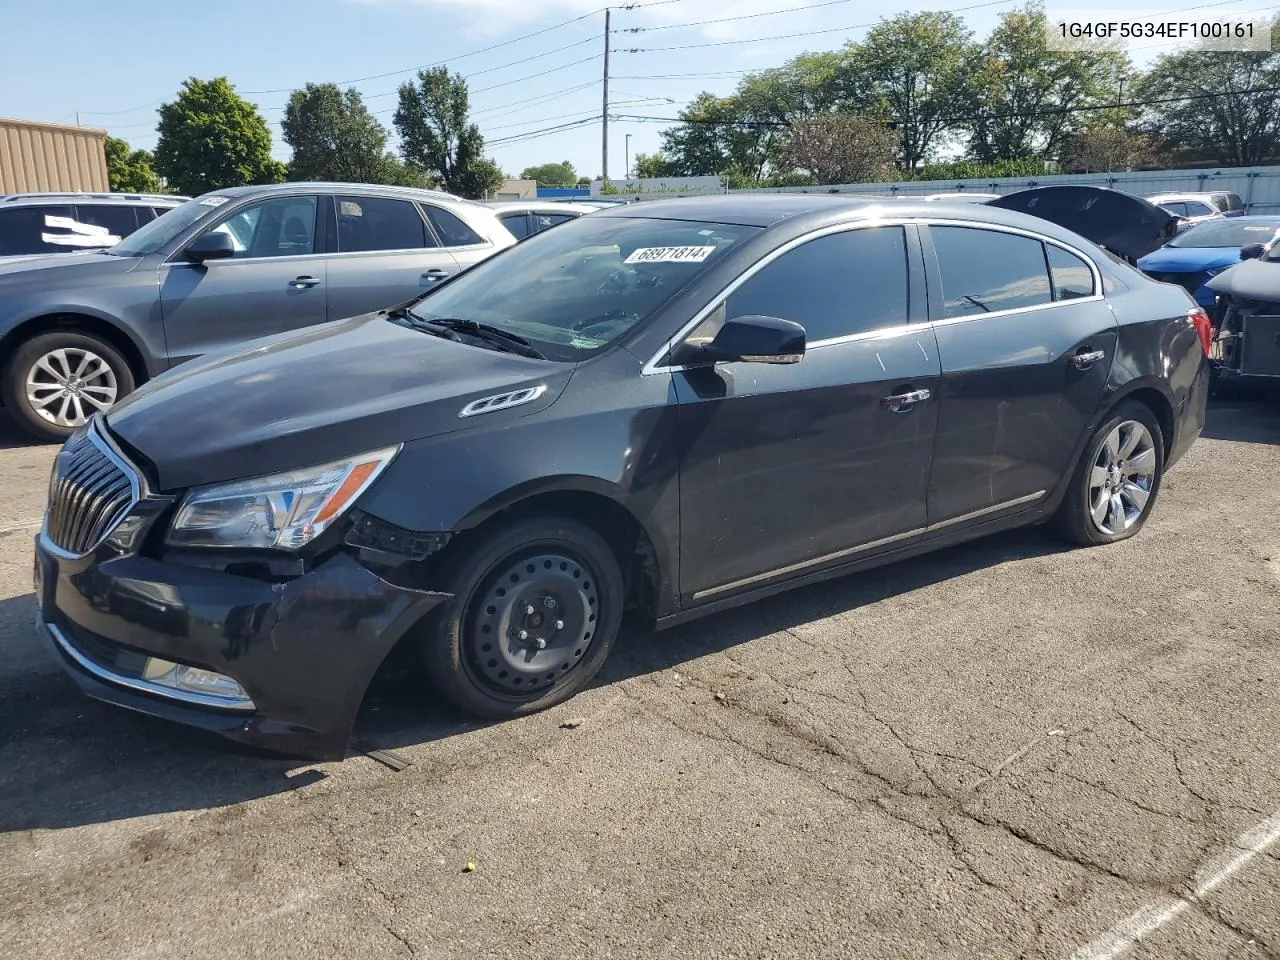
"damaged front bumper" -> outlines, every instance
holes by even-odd
[[[41,632],[55,656],[90,697],[211,731],[249,745],[318,761],[343,758],[357,713],[373,674],[405,632],[449,596],[398,586],[374,573],[347,551],[337,552],[297,577],[277,582],[120,552],[107,543],[80,559],[63,554],[42,532],[36,537],[34,578]]]

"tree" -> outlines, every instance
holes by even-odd
[[[900,135],[899,164],[908,172],[931,156],[956,126],[956,119],[970,113],[976,102],[971,77],[977,53],[971,32],[962,19],[951,13],[925,12],[917,14],[901,14],[870,29],[862,45],[846,45],[848,84],[866,90],[873,106],[896,124]]]
[[[578,176],[572,163],[567,160],[559,163],[546,163],[525,168],[521,174],[520,179],[534,180],[543,185],[553,187],[572,187],[577,183]]]
[[[893,170],[893,160],[898,138],[880,122],[865,117],[844,113],[824,113],[793,124],[782,154],[787,164],[808,174],[819,184],[838,184],[868,182],[887,178]]]
[[[1143,127],[1160,138],[1170,152],[1186,157],[1207,157],[1232,166],[1253,166],[1275,158],[1280,151],[1280,92],[1280,53],[1195,51],[1160,56],[1141,80],[1136,91],[1139,101],[1164,100],[1146,107]],[[1280,50],[1280,31],[1273,27],[1272,50]]]
[[[651,154],[637,153],[633,162],[633,167],[636,177],[640,179],[662,179],[679,175],[674,166],[659,150]]]
[[[484,140],[477,125],[469,119],[469,95],[466,81],[458,74],[451,75],[445,66],[418,72],[416,82],[403,83],[398,90],[399,102],[393,121],[401,139],[401,153],[406,163],[436,179],[446,191],[469,198],[481,199],[501,185],[503,177],[500,167],[483,157]]]
[[[129,193],[164,193],[164,185],[153,169],[154,157],[150,152],[142,149],[132,150],[125,140],[109,136],[105,140],[105,150],[109,187],[112,192]]]
[[[176,99],[160,106],[159,137],[155,153],[155,169],[177,192],[194,195],[234,186],[281,182],[286,172],[284,165],[271,158],[271,135],[265,121],[255,106],[237,95],[225,76],[204,82],[194,77],[185,81]]]
[[[1125,171],[1155,166],[1157,159],[1156,151],[1149,137],[1128,130],[1122,127],[1108,125],[1094,127],[1075,136],[1064,151],[1068,172],[1102,172]]]
[[[1131,68],[1124,54],[1055,51],[1046,49],[1046,18],[1042,5],[1031,4],[1022,9],[1006,12],[981,49],[973,79],[982,118],[970,122],[969,156],[982,163],[1045,155],[1056,157],[1066,138],[1086,126],[1092,114],[1078,108],[1112,102],[1118,99]]]
[[[354,88],[342,91],[333,83],[315,84],[309,83],[302,89],[293,91],[286,106],[282,125],[284,138],[293,150],[288,173],[289,180],[378,183],[389,182],[388,178],[398,165],[386,152],[387,132],[365,106],[359,92]]]

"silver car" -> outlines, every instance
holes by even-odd
[[[49,440],[64,438],[96,412],[106,410],[141,383],[186,360],[249,341],[402,303],[516,242],[489,207],[439,192],[354,184],[292,183],[219,190],[179,205],[107,250],[0,262],[0,395],[9,414],[30,435]]]

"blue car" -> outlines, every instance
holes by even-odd
[[[1205,286],[1209,279],[1241,261],[1241,248],[1251,244],[1262,244],[1268,251],[1280,235],[1280,217],[1249,216],[1230,219],[1221,218],[1207,221],[1184,230],[1162,247],[1138,260],[1138,267],[1155,280],[1179,285],[1191,293],[1199,304],[1207,309],[1215,306],[1215,294]]]

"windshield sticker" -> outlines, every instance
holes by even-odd
[[[197,202],[202,205],[212,206],[214,207],[219,206],[227,202],[228,198],[216,196],[199,199]]]
[[[626,258],[625,264],[646,263],[685,262],[702,262],[716,250],[715,246],[677,246],[673,247],[639,248]]]

